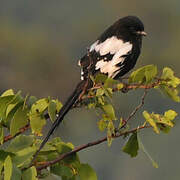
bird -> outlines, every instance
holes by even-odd
[[[134,67],[139,56],[141,51],[142,43],[142,38],[148,34],[144,30],[144,26],[142,22],[138,17],[134,16],[126,16],[118,20],[104,31],[92,44],[89,48],[86,54],[77,62],[80,67],[81,71],[81,81],[77,85],[72,93],[67,99],[65,103],[59,112],[56,119],[53,123],[51,127],[46,136],[42,142],[39,148],[36,152],[33,158],[32,163],[35,159],[37,155],[44,146],[49,139],[52,134],[62,121],[67,113],[78,100],[86,87],[91,86],[89,80],[89,76],[95,76],[98,72],[106,75],[110,78],[112,78],[116,80],[130,71]]]

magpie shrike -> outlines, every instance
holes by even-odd
[[[38,153],[43,147],[48,140],[50,136],[61,122],[66,114],[76,102],[80,97],[85,87],[88,86],[89,80],[89,75],[95,76],[97,73],[101,73],[106,74],[109,78],[117,79],[122,76],[128,72],[134,67],[139,56],[141,51],[142,41],[142,37],[146,35],[143,24],[139,18],[135,16],[127,16],[120,19],[104,31],[90,47],[88,52],[80,59],[78,64],[81,69],[81,80],[78,84],[73,92],[69,97],[60,111],[57,118],[52,125],[45,138],[41,144],[32,161],[33,162],[36,157]]]

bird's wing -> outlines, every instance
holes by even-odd
[[[99,40],[98,40],[90,46],[90,53],[93,65],[91,71],[94,73],[98,71],[99,71],[102,73],[106,74],[110,77],[113,78],[120,72],[124,65],[123,63],[125,59],[130,53],[132,50],[133,45],[129,42],[125,42],[122,40],[114,36],[108,38],[103,42],[99,42]],[[84,56],[80,61],[80,63],[79,63],[82,68],[82,72],[81,76],[84,78],[85,75],[87,75],[87,64],[89,64],[89,61],[87,56]]]

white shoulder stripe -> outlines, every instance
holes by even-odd
[[[121,57],[124,55],[128,54],[132,49],[132,44],[128,42],[125,43],[123,43],[119,49],[116,49],[116,51],[112,59],[113,60],[108,61],[104,61],[103,59],[97,62],[96,65],[96,70],[100,69],[100,72],[104,73],[108,73],[109,78],[110,77],[114,77],[115,74],[114,73],[119,70],[120,67],[115,66],[120,63],[124,63],[123,62],[125,58],[126,57]]]
[[[100,53],[101,56],[102,54],[102,56],[109,53],[111,54],[115,54],[121,47],[122,45],[123,47],[124,42],[116,37],[117,36],[112,36],[112,37],[105,40],[104,42],[100,43],[99,44],[99,40],[92,44],[90,48],[90,51],[95,50],[95,51]]]

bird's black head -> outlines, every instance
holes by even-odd
[[[125,17],[120,19],[116,22],[116,26],[118,26],[118,28],[116,27],[118,30],[118,32],[117,32],[119,35],[120,36],[126,40],[130,40],[131,38],[135,39],[133,38],[141,38],[142,36],[146,36],[146,34],[144,30],[144,26],[140,19],[138,17],[134,16],[127,16]]]

